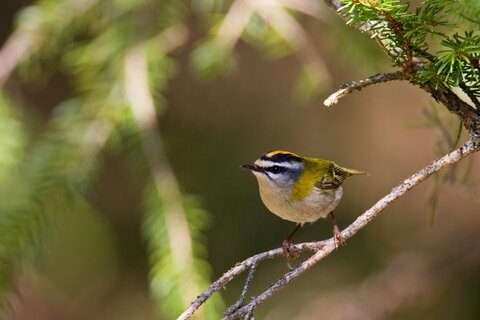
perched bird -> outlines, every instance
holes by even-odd
[[[283,243],[282,247],[288,260],[295,256],[292,250],[290,241],[297,230],[307,222],[313,222],[330,214],[333,225],[334,240],[343,245],[345,241],[335,223],[333,212],[341,200],[343,193],[342,183],[349,177],[353,175],[362,175],[367,173],[342,167],[331,161],[310,157],[304,157],[288,151],[276,150],[264,154],[252,164],[240,166],[251,171],[257,178],[260,196],[265,206],[273,213],[283,219],[297,223],[295,228]]]

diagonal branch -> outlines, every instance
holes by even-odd
[[[480,150],[480,143],[470,140],[460,147],[432,162],[405,180],[360,216],[342,232],[343,237],[347,239],[352,237],[362,229],[379,214],[394,201],[403,196],[405,193],[425,180],[433,174],[444,168],[452,165],[471,154]],[[295,246],[295,251],[300,252],[311,250],[315,251],[315,253],[293,270],[287,273],[273,284],[261,294],[253,298],[245,305],[233,313],[225,317],[225,320],[238,319],[250,314],[255,307],[268,299],[296,278],[333,252],[336,248],[334,239],[332,238],[325,241],[299,244]],[[180,315],[179,320],[190,319],[196,310],[214,293],[222,288],[239,275],[254,266],[267,259],[271,259],[282,255],[282,249],[279,248],[255,255],[239,263],[211,285]]]
[[[390,73],[380,73],[366,79],[355,81],[350,82],[345,84],[337,91],[329,96],[323,103],[325,106],[330,107],[337,103],[339,99],[356,90],[360,90],[368,86],[379,83],[398,80],[408,80],[409,78],[408,74],[402,71],[398,71]]]

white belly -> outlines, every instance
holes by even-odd
[[[325,217],[336,208],[343,195],[343,189],[341,186],[336,189],[326,190],[315,189],[315,191],[305,198],[301,200],[291,200],[290,194],[286,194],[266,192],[264,188],[260,187],[260,194],[263,202],[270,211],[283,219],[299,223],[313,222],[321,218]]]

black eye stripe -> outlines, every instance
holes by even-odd
[[[265,172],[266,171],[276,174],[282,173],[286,171],[288,169],[286,168],[281,166],[276,165],[269,167],[265,168]]]

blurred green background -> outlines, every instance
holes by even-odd
[[[280,15],[254,14],[241,39],[232,44],[221,30],[231,1],[134,1],[3,0],[1,6],[0,37],[4,54],[9,40],[26,34],[33,37],[27,50],[0,56],[0,73],[10,63],[4,59],[21,57],[2,88],[1,224],[2,260],[13,257],[2,269],[2,287],[16,286],[10,295],[9,319],[171,319],[182,309],[182,298],[188,301],[237,262],[259,252],[278,247],[293,225],[270,214],[261,202],[254,177],[238,165],[254,161],[261,153],[277,148],[332,160],[345,166],[369,172],[370,176],[346,181],[344,198],[336,211],[337,222],[342,229],[405,178],[446,150],[436,118],[453,137],[458,123],[420,89],[403,82],[383,84],[351,94],[329,109],[321,102],[342,83],[391,70],[390,63],[367,37],[348,27],[320,1],[297,1],[294,9],[281,7]],[[475,189],[480,177],[478,157],[471,157],[458,167],[419,186],[389,208],[343,247],[257,309],[256,319],[479,319],[480,311],[479,193]],[[148,84],[158,111],[153,130],[142,126],[129,109],[128,82],[123,72],[128,66],[125,58],[138,46],[145,50],[148,63]],[[170,252],[168,225],[162,220],[169,203],[183,203],[194,244],[195,267],[175,266],[175,253]],[[152,196],[152,166],[147,158],[151,145],[142,148],[142,132],[157,134],[163,142],[157,151],[168,158],[151,156],[164,170],[173,172],[182,200]],[[259,293],[287,270],[284,258],[261,264],[249,295]],[[218,311],[235,302],[243,286],[242,278],[229,285],[198,318],[219,319]],[[321,220],[300,230],[294,241],[312,241],[331,237],[331,222]],[[175,268],[195,274],[198,286],[185,297],[177,287],[184,285]],[[268,24],[279,20],[289,26],[289,16],[301,32],[290,38]],[[101,123],[84,144],[79,142],[92,123]],[[448,179],[464,175],[469,179]]]

